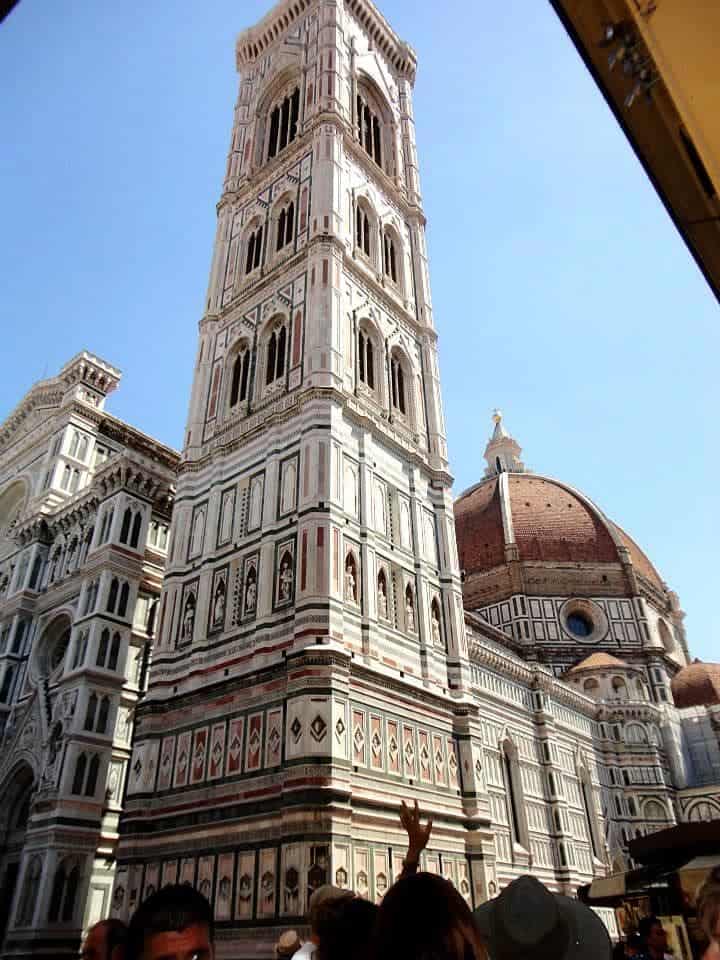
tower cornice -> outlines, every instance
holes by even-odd
[[[258,24],[239,33],[236,44],[236,64],[238,72],[257,61],[295,22],[316,5],[317,0],[280,0]],[[400,39],[371,0],[346,0],[346,6],[381,52],[396,74],[414,84],[417,67],[417,58],[414,50],[408,43]]]

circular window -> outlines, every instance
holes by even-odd
[[[596,643],[607,635],[609,627],[608,621],[604,611],[599,604],[589,599],[575,597],[567,600],[562,604],[558,612],[561,626],[566,638],[575,643]]]
[[[585,638],[591,635],[593,631],[593,625],[591,621],[585,614],[576,611],[568,615],[566,622],[568,630],[577,637]]]

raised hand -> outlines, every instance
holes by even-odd
[[[432,828],[432,819],[428,819],[424,828],[420,822],[420,812],[417,800],[414,801],[414,808],[410,808],[401,800],[400,817],[401,824],[408,834],[408,849],[407,860],[412,861],[418,859],[421,852],[428,844]]]

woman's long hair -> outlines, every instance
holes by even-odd
[[[464,899],[450,882],[437,875],[421,872],[400,880],[393,885],[380,905],[375,931],[373,960],[487,960],[487,954],[473,920],[472,914]]]

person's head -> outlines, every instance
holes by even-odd
[[[319,941],[318,927],[322,922],[322,917],[328,910],[331,904],[337,901],[354,899],[354,892],[327,884],[319,887],[311,895],[308,905],[308,920],[311,932],[311,939],[316,945]]]
[[[574,899],[552,892],[534,876],[526,875],[517,878],[506,886],[498,896],[484,903],[474,911],[473,917],[492,960],[549,960],[611,960],[612,944],[605,925],[588,906]]]
[[[638,925],[638,932],[648,952],[655,955],[659,955],[664,954],[667,948],[667,935],[661,922],[656,916],[648,916],[642,918]]]
[[[697,916],[702,930],[710,943],[720,944],[720,867],[716,867],[711,872],[707,879],[698,892],[697,901]]]
[[[213,939],[214,928],[212,907],[206,898],[196,890],[188,885],[168,885],[154,893],[139,905],[132,918],[128,930],[128,960],[214,960]]]
[[[302,945],[298,933],[294,930],[289,930],[282,933],[276,943],[274,950],[277,960],[289,960]]]
[[[359,897],[345,896],[328,900],[318,908],[316,916],[316,930],[318,942],[316,953],[316,960],[366,960],[371,948],[375,922],[379,908],[373,903]]]
[[[90,927],[82,944],[81,955],[82,960],[124,960],[127,935],[127,927],[120,919],[110,918],[99,922]]]
[[[379,907],[374,940],[374,952],[376,960],[486,960],[486,952],[475,926],[470,909],[455,887],[442,877],[430,873],[420,872],[398,880],[388,891]]]
[[[625,947],[625,955],[628,957],[634,957],[641,953],[643,949],[643,945],[642,938],[637,933],[629,934]]]

